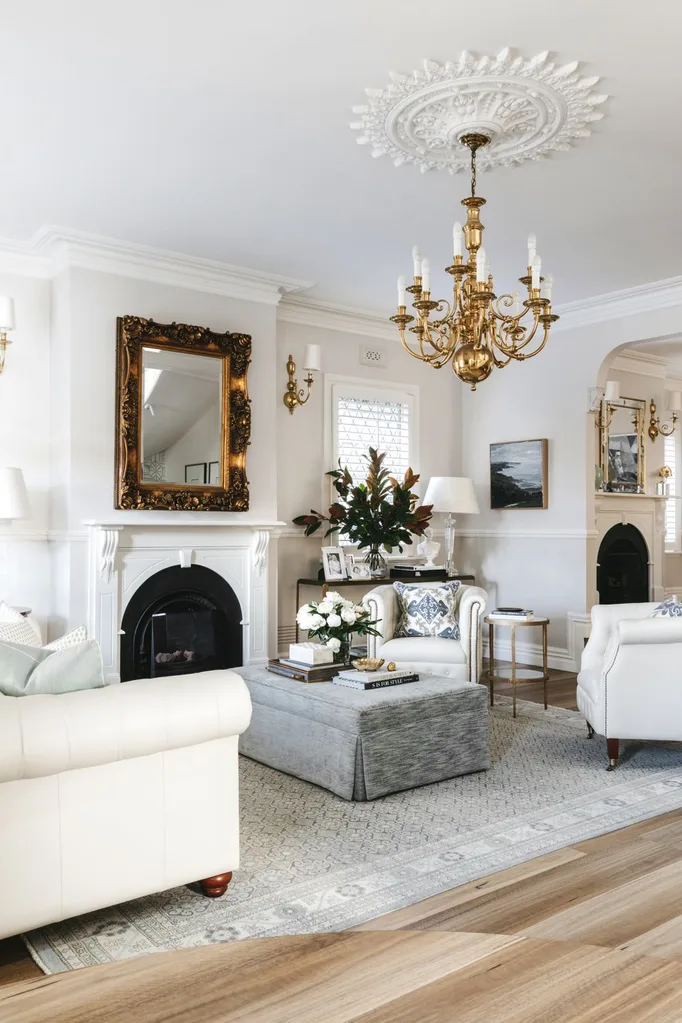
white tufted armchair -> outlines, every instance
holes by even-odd
[[[395,637],[399,611],[398,598],[393,584],[380,586],[369,592],[363,600],[373,619],[377,620],[378,637],[368,637],[368,656],[383,658],[387,661],[395,661],[398,666],[409,668],[428,674],[444,675],[450,678],[473,682],[479,681],[481,671],[482,621],[487,605],[487,596],[484,590],[474,586],[461,585],[456,595],[456,610],[460,634],[459,640],[436,637]],[[444,584],[439,582],[431,583],[419,580],[419,587],[435,588]]]
[[[682,684],[682,617],[651,617],[657,603],[597,605],[591,609],[592,631],[582,656],[577,683],[577,703],[586,720],[590,737],[595,732],[606,737],[610,771],[617,767],[620,739],[678,741],[682,739],[680,716]]]

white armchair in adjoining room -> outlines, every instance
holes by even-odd
[[[380,657],[389,662],[393,661],[400,667],[406,667],[428,674],[444,675],[450,678],[478,683],[481,673],[482,641],[482,622],[487,604],[487,596],[484,590],[474,586],[461,585],[456,595],[456,611],[460,639],[443,638],[438,636],[395,637],[399,616],[399,601],[394,585],[380,585],[367,594],[363,600],[371,615],[378,623],[376,627],[381,635],[368,638],[368,654],[373,657]],[[418,586],[429,589],[444,586],[439,582],[430,583],[420,580]]]
[[[198,880],[206,896],[224,894],[232,871],[239,866],[238,739],[250,723],[251,701],[242,678],[228,669],[172,677],[142,680],[59,695],[0,696],[0,938]]]
[[[682,741],[682,721],[679,713],[682,702],[682,617],[650,617],[659,604],[653,603],[628,604],[596,605],[591,609],[592,631],[582,656],[577,688],[577,703],[586,720],[590,737],[595,732],[606,737],[610,771],[617,767],[620,739]]]

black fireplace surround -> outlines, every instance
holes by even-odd
[[[242,664],[242,613],[238,599],[229,584],[215,572],[203,566],[192,565],[189,569],[177,566],[161,570],[143,583],[133,595],[123,615],[121,643],[121,681],[189,673],[221,668],[235,667]]]
[[[649,559],[647,545],[640,531],[631,524],[619,524],[610,528],[603,538],[599,548],[597,563],[597,587],[600,604],[636,603],[649,601]]]

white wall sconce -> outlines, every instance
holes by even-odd
[[[14,306],[14,302],[13,298],[5,296],[0,296],[0,373],[2,373],[5,364],[6,350],[7,346],[13,342],[7,337],[7,331],[13,330],[15,326]]]
[[[286,391],[282,400],[292,415],[297,406],[304,404],[310,396],[313,380],[313,372],[321,370],[321,349],[319,345],[310,344],[305,346],[303,368],[308,374],[305,380],[307,387],[307,394],[303,389],[299,389],[298,382],[295,377],[296,367],[291,354],[286,365],[288,380]]]
[[[656,416],[657,408],[653,398],[650,402],[649,413],[650,411],[650,421],[648,430],[648,434],[652,442],[655,441],[658,435],[669,436],[674,432],[678,418],[678,414],[682,409],[682,392],[676,391],[668,391],[666,394],[666,406],[668,411],[671,411],[671,422],[667,424],[661,424],[660,417]]]

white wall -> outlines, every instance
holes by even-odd
[[[461,539],[462,566],[474,572],[491,594],[491,603],[523,604],[551,617],[550,642],[556,666],[569,667],[567,613],[586,613],[588,587],[586,544],[588,530],[593,530],[594,420],[587,412],[587,388],[605,383],[607,371],[606,355],[629,343],[678,333],[682,328],[682,305],[573,329],[561,329],[552,336],[545,350],[533,359],[498,370],[475,392],[465,391],[462,406],[463,474],[475,479],[482,513],[464,529],[468,535]],[[489,446],[491,442],[544,437],[549,439],[549,509],[494,511],[490,509]],[[538,646],[531,652],[537,657]]]
[[[412,469],[421,474],[420,488],[422,496],[431,475],[460,475],[461,441],[460,410],[462,386],[449,367],[436,370],[413,359],[402,348],[399,341],[369,341],[387,350],[386,368],[367,367],[360,363],[360,348],[368,339],[350,333],[280,322],[278,326],[277,397],[278,501],[279,516],[287,524],[279,541],[279,608],[280,642],[285,643],[295,623],[295,578],[318,574],[320,534],[307,538],[292,523],[293,517],[314,508],[325,512],[329,505],[329,492],[323,483],[324,474],[334,466],[327,464],[324,444],[326,414],[322,374],[317,373],[310,400],[291,415],[282,402],[287,380],[285,365],[289,354],[301,366],[305,344],[321,344],[324,373],[347,376],[379,384],[416,385],[419,389],[419,452]],[[300,384],[305,374],[297,371]]]
[[[49,614],[50,594],[47,542],[50,446],[50,435],[48,390],[49,370],[50,285],[48,281],[0,273],[0,294],[13,296],[15,301],[16,329],[9,334],[12,343],[7,349],[5,369],[0,378],[0,436],[2,440],[2,464],[22,468],[29,493],[32,512],[30,519],[11,523],[0,521],[0,597],[12,605],[31,606],[43,626]]]

